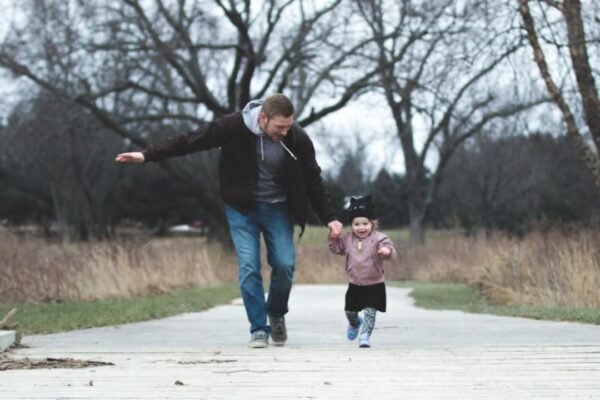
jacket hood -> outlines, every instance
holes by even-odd
[[[260,127],[258,121],[259,115],[262,109],[263,100],[252,100],[243,108],[242,113],[243,121],[247,128],[253,133],[260,138],[261,159],[264,161],[264,156],[263,137],[265,134]],[[297,158],[293,153],[282,141],[278,142],[295,161]]]
[[[262,136],[263,133],[259,125],[258,120],[259,115],[262,108],[263,100],[252,100],[244,107],[242,111],[242,115],[244,123],[249,130],[258,136]]]

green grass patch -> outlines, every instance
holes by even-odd
[[[327,241],[329,230],[326,226],[322,226],[309,225],[306,228],[300,243],[304,242],[309,244],[322,243],[326,243]],[[405,242],[409,240],[409,232],[407,228],[384,229],[379,230],[389,236],[394,242]],[[444,236],[449,231],[434,231],[436,232],[431,234],[432,237]],[[343,233],[349,232],[350,228],[349,224],[344,223]],[[296,226],[295,235],[297,237],[300,231]]]
[[[326,243],[329,231],[326,226],[308,225],[299,243],[315,244]],[[387,235],[396,244],[409,242],[410,237],[409,230],[406,228],[395,228],[389,229],[384,227],[378,230]],[[432,230],[427,230],[426,237],[426,241],[435,241],[444,239],[461,233],[459,231],[451,230]],[[349,224],[343,220],[344,225],[343,232],[348,232],[350,228]],[[295,232],[295,237],[298,237],[300,230],[296,225]]]
[[[518,305],[497,305],[491,304],[475,289],[464,284],[442,283],[408,281],[404,282],[389,282],[389,286],[396,286],[408,288],[413,288],[412,296],[415,300],[415,305],[422,308],[440,310],[457,310],[474,313],[480,313],[545,320],[569,321],[600,325],[600,309],[594,308],[576,308]]]
[[[308,225],[299,243],[302,244],[322,244],[326,246],[329,230],[326,226],[322,226]],[[381,231],[390,237],[394,242],[399,241],[408,241],[408,229],[398,229],[383,229]],[[343,233],[348,232],[351,227],[346,223],[344,223]],[[301,230],[296,226],[295,231],[295,237],[297,238]]]
[[[13,308],[17,308],[17,314],[10,322],[17,325],[17,330],[25,335],[59,332],[70,330],[122,324],[160,318],[183,313],[201,311],[217,305],[225,303],[240,296],[238,285],[228,284],[219,286],[175,290],[166,294],[119,299],[102,300],[90,302],[38,303],[0,304],[0,318]]]
[[[308,225],[299,243],[314,244],[322,244],[326,246],[329,231],[327,227],[322,226]],[[408,229],[399,228],[397,229],[381,229],[381,231],[387,235],[396,243],[408,241],[409,237]],[[350,226],[346,223],[344,223],[343,233],[349,232]],[[300,231],[298,227],[295,228],[295,237],[297,238]]]

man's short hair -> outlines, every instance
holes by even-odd
[[[268,118],[272,118],[276,116],[291,117],[294,113],[294,107],[289,98],[282,94],[275,94],[266,98],[266,99],[262,105],[262,110]]]

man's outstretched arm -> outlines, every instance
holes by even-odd
[[[127,163],[143,163],[145,160],[144,154],[141,152],[128,152],[124,153],[121,153],[116,156],[115,160],[116,162]]]

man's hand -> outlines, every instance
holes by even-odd
[[[385,247],[380,247],[377,252],[380,256],[385,257],[386,257],[390,256],[391,252],[391,251],[389,248]]]
[[[343,225],[340,221],[336,220],[332,221],[327,225],[329,229],[329,238],[334,239],[336,239],[340,237],[342,231]]]
[[[115,160],[116,162],[127,163],[143,163],[145,160],[143,153],[139,152],[129,152],[125,153],[122,153],[117,155]]]

